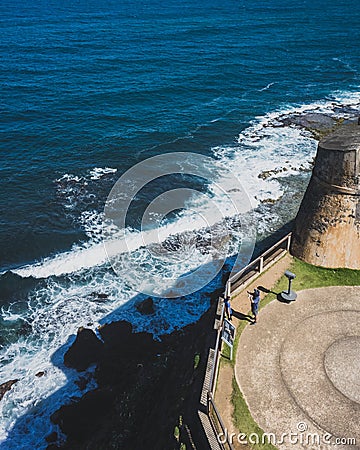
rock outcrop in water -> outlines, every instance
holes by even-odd
[[[311,132],[315,139],[319,139],[325,135],[330,133],[342,120],[338,119],[322,113],[316,112],[312,112],[310,113],[296,114],[285,117],[280,120],[282,124],[286,126],[293,125],[299,128],[305,129]]]
[[[19,379],[13,379],[1,384],[0,387],[0,400],[2,399],[6,392],[7,392],[11,389],[13,385],[19,381]]]
[[[75,342],[64,355],[64,364],[68,367],[72,367],[80,371],[86,370],[92,363],[96,363],[98,361],[104,346],[92,330],[80,327],[77,334]]]
[[[319,145],[312,176],[295,221],[295,227],[292,242],[292,251],[293,255],[305,261],[315,265],[331,268],[343,267],[354,269],[360,269],[360,126],[357,121],[345,124],[321,141]]]
[[[136,308],[141,314],[146,315],[150,315],[155,313],[153,298],[149,297],[148,298],[137,304],[136,303]]]
[[[193,439],[199,449],[209,448],[197,413],[198,409],[209,346],[213,344],[215,337],[213,328],[214,304],[202,317],[199,321],[169,335],[164,335],[161,341],[155,340],[150,333],[133,333],[132,324],[123,321],[111,323],[98,328],[102,343],[91,330],[80,329],[75,342],[66,354],[66,364],[80,370],[90,363],[96,363],[95,380],[98,386],[95,390],[88,392],[80,399],[74,399],[74,403],[63,406],[52,415],[52,421],[58,425],[67,437],[67,442],[60,448],[72,450],[111,448],[138,450],[147,448],[152,449],[180,449],[183,442],[190,450]],[[57,448],[53,436],[48,436],[49,450]],[[94,348],[100,349],[95,358],[82,357],[93,353]],[[200,355],[200,365],[194,365],[194,355]],[[213,299],[216,300],[221,291],[213,293]],[[180,434],[173,432],[177,426]]]

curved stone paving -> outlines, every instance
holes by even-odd
[[[336,341],[329,347],[325,353],[325,370],[329,378],[338,390],[347,397],[355,402],[360,403],[360,381],[359,377],[360,371],[360,340],[359,336],[352,336],[343,338]]]
[[[334,449],[351,450],[360,449],[360,287],[330,287],[303,291],[298,293],[298,299],[290,305],[274,301],[259,313],[259,323],[255,326],[247,326],[241,336],[237,356],[235,372],[237,381],[245,397],[254,418],[266,432],[277,434],[277,447],[281,449]],[[337,445],[336,438],[343,439],[343,444]],[[347,439],[356,439],[356,445]]]

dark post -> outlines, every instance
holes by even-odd
[[[280,295],[283,300],[287,302],[290,302],[296,300],[297,296],[297,294],[293,291],[291,289],[292,280],[296,278],[296,275],[293,273],[289,271],[287,271],[286,270],[285,275],[288,279],[289,280],[288,291],[282,291],[282,293]]]
[[[289,280],[288,287],[288,294],[290,294],[291,290],[292,278],[287,279]]]

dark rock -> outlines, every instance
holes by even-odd
[[[89,380],[87,378],[83,377],[79,378],[79,379],[75,381],[75,383],[79,388],[80,390],[84,390],[86,387]]]
[[[93,363],[97,363],[101,356],[103,348],[103,344],[96,336],[92,330],[80,327],[78,331],[76,339],[74,343],[64,355],[64,364],[68,367],[72,367],[79,371],[85,370]]]
[[[51,433],[45,438],[46,442],[51,443],[56,443],[56,442],[58,439],[58,435],[55,431]]]
[[[216,333],[213,329],[215,302],[223,289],[213,292],[210,298],[212,307],[199,321],[171,334],[163,335],[160,341],[153,339],[149,333],[133,333],[131,324],[124,322],[111,323],[100,327],[98,331],[103,341],[103,355],[98,364],[94,376],[99,389],[87,393],[79,400],[74,399],[70,405],[61,407],[51,418],[67,436],[67,440],[61,446],[62,450],[111,448],[141,450],[145,448],[164,449],[171,448],[180,450],[180,443],[174,442],[173,431],[181,416],[188,430],[181,439],[188,449],[193,445],[185,439],[189,434],[196,443],[197,448],[202,449],[209,447],[197,414],[206,366],[206,361],[209,347],[215,344]],[[194,370],[194,354],[200,354],[200,362],[198,368]],[[152,320],[158,320],[155,315]]]
[[[136,308],[141,314],[146,315],[150,315],[155,313],[153,298],[149,297],[148,298],[137,304],[136,303]]]
[[[334,107],[334,111],[336,114],[349,115],[354,117],[354,118],[359,116],[360,112],[359,105],[358,107],[354,107],[346,105],[341,105],[343,106],[336,106]]]
[[[276,202],[276,200],[271,198],[268,198],[260,200],[260,203],[263,204],[275,204]]]
[[[141,355],[152,354],[157,351],[158,343],[153,340],[152,334],[144,332],[138,333],[132,333],[132,326],[129,322],[121,321],[119,322],[114,322],[105,325],[98,330],[104,342],[104,348],[107,353],[107,356],[114,354],[114,357],[126,360],[133,355],[137,358],[141,357]]]
[[[104,341],[107,345],[118,342],[125,341],[131,336],[132,332],[132,326],[130,323],[123,321],[113,322],[109,324],[104,325],[98,328],[99,333]]]
[[[9,391],[13,385],[14,384],[20,380],[18,379],[13,379],[1,384],[0,387],[0,400],[2,399],[5,394],[5,393]]]
[[[111,389],[97,389],[87,393],[82,397],[81,402],[70,405],[63,406],[51,416],[51,420],[56,424],[60,426],[62,430],[67,436],[68,439],[82,439],[87,438],[93,434],[95,429],[99,427],[101,422],[106,419],[113,406],[114,397]]]
[[[167,298],[177,298],[178,294],[178,293],[171,289],[168,290],[168,291],[164,293],[164,297]]]
[[[32,331],[32,325],[25,321],[23,321],[23,322],[19,330],[18,329],[18,334],[21,336],[25,336],[29,335]]]
[[[299,126],[303,128],[319,130],[327,129],[331,129],[335,125],[336,121],[334,118],[322,113],[306,113],[298,116],[294,116],[290,119],[292,123]]]
[[[344,119],[335,118],[319,112],[312,112],[310,113],[294,114],[289,116],[285,116],[278,118],[278,121],[284,125],[282,126],[290,126],[292,125],[310,131],[315,139],[320,139],[334,130]]]
[[[94,299],[95,301],[100,302],[98,301],[103,301],[107,299],[108,299],[108,294],[105,293],[93,292],[92,291],[91,295]]]
[[[150,325],[151,328],[155,334],[162,334],[168,330],[169,330],[170,326],[169,322],[164,318],[155,316],[154,319],[151,320]]]
[[[35,376],[37,377],[41,377],[45,375],[45,371],[40,371],[36,373]]]

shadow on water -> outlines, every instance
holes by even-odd
[[[44,447],[44,437],[53,431],[53,426],[49,423],[49,429],[42,429],[42,436],[37,436],[39,430],[36,428],[36,421],[40,422],[42,417],[47,416],[52,413],[55,409],[54,405],[57,405],[71,401],[68,386],[74,382],[76,378],[76,371],[65,367],[63,363],[64,355],[66,351],[75,339],[75,335],[70,335],[66,343],[63,345],[52,355],[51,360],[54,366],[60,368],[67,378],[67,383],[61,388],[56,391],[50,396],[42,400],[28,411],[22,416],[18,418],[8,435],[8,438],[0,444],[0,448],[5,450],[16,449],[28,449],[30,440],[32,445],[36,442],[37,449]],[[76,384],[71,395],[79,394],[76,390]],[[22,383],[20,378],[18,383]],[[34,374],[34,383],[36,379]],[[37,437],[31,438],[32,435]]]
[[[29,448],[39,449],[44,448],[49,444],[43,439],[54,431],[60,431],[53,424],[48,421],[49,417],[63,405],[72,403],[82,397],[87,391],[95,388],[94,383],[82,391],[76,383],[81,378],[90,378],[94,369],[94,365],[85,371],[79,372],[75,369],[66,367],[64,363],[64,355],[74,342],[77,336],[73,334],[68,337],[67,341],[54,352],[51,357],[51,363],[56,367],[62,371],[66,378],[63,386],[54,392],[48,397],[43,399],[32,407],[22,416],[17,419],[14,425],[11,429],[6,440],[0,443],[0,450],[29,450]],[[121,311],[125,305],[123,305],[104,317],[99,322],[103,324],[111,322],[113,317],[119,316]],[[135,304],[143,300],[146,296],[139,294],[128,301]],[[34,382],[41,382],[41,380],[46,380],[46,373],[38,380],[34,373]],[[44,429],[44,424],[48,425],[48,429]],[[21,383],[21,379],[17,383]]]
[[[57,349],[51,358],[52,364],[63,372],[66,378],[65,384],[48,397],[43,399],[29,410],[22,416],[18,418],[9,433],[7,439],[0,444],[0,450],[27,450],[30,448],[28,442],[31,441],[31,447],[40,449],[45,448],[48,444],[44,438],[55,430],[53,424],[48,421],[49,417],[63,405],[72,403],[81,397],[86,391],[79,388],[76,383],[80,378],[90,374],[95,367],[90,367],[87,371],[79,372],[64,365],[64,356],[66,352],[75,340],[76,335],[70,335],[65,343]],[[214,280],[208,285],[200,291],[204,297],[210,298],[211,289],[213,291],[218,287],[225,284],[235,260],[233,256],[226,260],[222,270],[216,277],[216,287]],[[268,247],[274,244],[291,230],[292,222],[290,222],[272,235],[257,243],[254,250],[252,258],[256,257]],[[121,312],[127,304],[124,304],[98,321],[102,325],[113,321],[120,320]],[[234,316],[241,320],[251,322],[253,321],[251,316],[234,311]],[[148,297],[142,294],[138,294],[127,302],[134,305]],[[42,428],[45,422],[49,428],[46,429]],[[168,299],[170,302],[182,299]],[[40,378],[46,380],[46,374]],[[88,391],[95,387],[91,386]],[[22,383],[20,378],[18,383]]]

